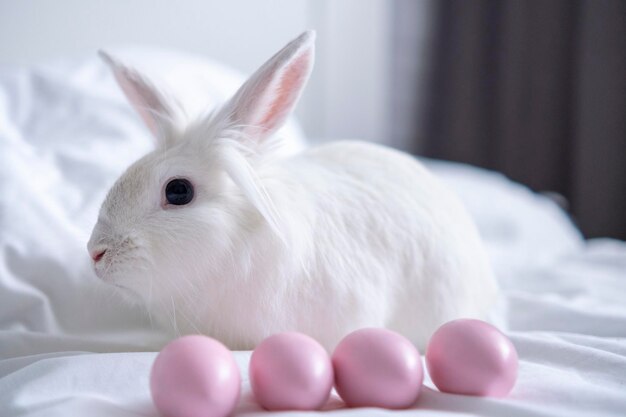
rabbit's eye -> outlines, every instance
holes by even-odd
[[[168,203],[174,205],[184,205],[189,203],[193,198],[194,194],[194,190],[192,184],[188,180],[184,179],[172,179],[167,185],[165,189],[165,196]]]

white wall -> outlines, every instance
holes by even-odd
[[[297,113],[309,136],[323,138],[353,137],[383,142],[389,129],[387,123],[389,72],[388,54],[390,2],[386,0],[242,0],[217,1],[197,0],[170,1],[159,0],[22,0],[0,2],[0,63],[28,64],[61,57],[81,56],[94,53],[99,47],[129,44],[145,44],[163,46],[206,55],[246,72],[251,72],[285,43],[306,28],[318,29],[316,69]]]
[[[363,0],[319,1],[311,0],[310,20],[318,30],[318,59],[316,63],[316,77],[312,81],[305,104],[309,113],[309,129],[315,136],[329,138],[356,138],[379,142],[386,142],[389,101],[388,97],[390,64],[388,44],[390,40],[390,0]]]

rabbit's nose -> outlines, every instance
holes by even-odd
[[[90,254],[91,258],[93,259],[94,263],[96,263],[100,261],[104,255],[106,251],[106,249],[98,248],[100,249],[93,250]]]

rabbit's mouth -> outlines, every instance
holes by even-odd
[[[118,277],[118,271],[119,267],[115,261],[111,259],[111,256],[105,256],[97,262],[93,264],[94,271],[97,277],[102,281],[109,284],[118,285],[119,278]]]
[[[122,265],[118,261],[112,260],[95,263],[94,265],[94,270],[98,278],[106,285],[112,287],[126,298],[130,299],[134,299],[140,295],[141,281],[142,277],[139,271],[132,272],[128,270],[128,268]]]

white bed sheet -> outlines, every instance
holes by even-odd
[[[93,60],[77,63],[65,63],[33,69],[0,68],[0,349],[0,416],[157,416],[150,400],[147,381],[152,359],[170,335],[150,326],[147,316],[117,300],[92,274],[84,246],[104,193],[126,165],[150,148],[147,134],[117,91],[104,66]],[[501,319],[520,354],[520,375],[513,393],[505,399],[484,399],[438,393],[429,383],[415,406],[411,410],[345,409],[336,397],[330,402],[324,415],[407,415],[551,416],[626,415],[626,243],[605,239],[585,241],[564,213],[552,202],[499,175],[459,164],[425,161],[428,165],[460,194],[479,226],[503,289]],[[195,58],[170,54],[161,77],[175,84],[179,73],[197,72],[204,80],[210,99],[221,100],[236,83],[227,70]],[[235,352],[244,380],[243,394],[236,415],[267,415],[252,400],[246,375],[249,352]],[[161,61],[164,55],[152,51],[141,54],[144,63]],[[192,95],[197,84],[174,86]],[[297,129],[285,134],[297,139]],[[285,416],[304,414],[287,412]]]

